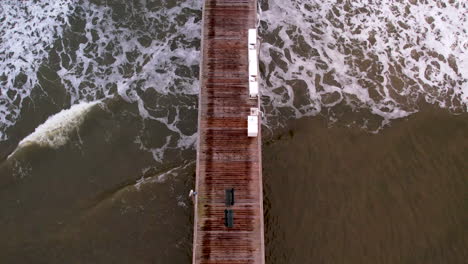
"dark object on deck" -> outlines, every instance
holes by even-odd
[[[231,189],[226,189],[225,191],[226,201],[225,199],[226,206],[233,206],[235,202],[234,195],[234,188],[229,188]]]
[[[229,210],[227,209],[224,211],[225,215],[225,226],[229,228],[232,228],[234,223],[233,222],[233,210]]]

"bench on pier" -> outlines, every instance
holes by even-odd
[[[232,228],[234,224],[233,218],[234,216],[233,210],[229,209],[227,209],[224,211],[225,215],[225,226],[229,228]]]
[[[229,188],[231,189],[226,189],[225,192],[225,202],[226,206],[233,206],[235,202],[234,197],[234,188]]]

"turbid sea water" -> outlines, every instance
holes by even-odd
[[[466,263],[468,254],[468,4],[464,1],[426,0],[422,1],[261,0],[259,6],[260,64],[264,138],[263,142],[266,257],[268,263]],[[198,86],[202,0],[196,0],[106,0],[1,0],[0,5],[0,235],[0,263],[191,263],[193,206],[187,194],[194,187],[196,150]]]

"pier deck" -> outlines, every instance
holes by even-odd
[[[200,79],[199,120],[199,136],[197,154],[196,187],[194,225],[193,264],[206,264],[264,264],[263,194],[262,190],[261,137],[260,128],[258,137],[247,137],[247,117],[250,113],[250,108],[259,108],[259,99],[249,99],[248,64],[248,29],[256,27],[257,9],[257,0],[204,0]],[[226,189],[235,189],[234,195],[235,201],[233,206],[226,206]],[[225,224],[225,209],[233,210],[233,226],[228,228]]]

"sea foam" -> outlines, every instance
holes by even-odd
[[[0,68],[5,74],[0,80],[3,85],[0,95],[0,140],[8,139],[4,133],[7,128],[15,124],[22,107],[22,100],[30,95],[33,88],[40,87],[37,77],[37,72],[40,66],[47,58],[51,49],[56,53],[59,80],[69,96],[71,105],[82,101],[102,100],[117,93],[128,102],[138,104],[142,118],[164,118],[153,113],[163,111],[156,100],[143,100],[142,93],[149,92],[161,96],[174,95],[196,95],[198,91],[199,46],[201,26],[201,2],[193,0],[180,2],[175,5],[162,3],[157,5],[145,1],[137,2],[124,2],[119,6],[98,5],[87,1],[36,1],[29,3],[8,0],[2,2],[3,11],[0,16],[6,23],[0,24],[3,37],[0,43],[0,55],[7,54],[1,61]],[[27,76],[25,84],[20,87],[14,86],[17,75]],[[170,126],[180,132],[173,122]],[[126,12],[125,16],[118,15],[119,12]],[[73,41],[68,41],[70,36],[74,37]]]
[[[466,42],[468,38],[468,1],[399,1],[381,0],[370,2],[366,0],[346,1],[325,0],[321,1],[300,0],[296,1],[268,0],[262,2],[261,29],[262,42],[261,51],[261,61],[264,66],[264,77],[262,81],[264,105],[268,106],[267,117],[284,115],[286,108],[293,119],[321,113],[333,118],[334,106],[345,104],[355,110],[366,109],[383,119],[385,124],[390,120],[407,116],[417,111],[421,100],[449,109],[454,112],[467,111],[468,103],[468,51]]]
[[[185,135],[179,127],[179,120],[184,119],[178,114],[183,110],[196,112],[196,103],[195,99],[199,89],[198,74],[199,54],[199,46],[201,26],[201,5],[201,1],[182,1],[177,6],[168,7],[164,4],[155,9],[148,7],[149,3],[126,3],[123,7],[129,16],[124,17],[116,17],[115,13],[119,11],[112,7],[85,3],[80,4],[80,10],[71,15],[74,19],[83,21],[84,29],[73,33],[83,36],[86,41],[80,44],[76,50],[67,47],[68,43],[62,43],[66,48],[58,53],[58,57],[67,58],[73,53],[74,61],[69,65],[62,64],[58,74],[73,103],[83,100],[91,101],[110,97],[116,93],[127,102],[137,104],[140,116],[144,119],[156,120],[164,124],[172,131],[180,136],[178,147],[193,147],[193,134]],[[158,149],[146,147],[137,136],[135,143],[140,144],[141,149],[152,152],[156,160],[161,160],[169,143]],[[168,118],[168,112],[176,113],[174,118]],[[185,103],[188,96],[194,105]],[[134,23],[138,19],[142,19],[142,24]],[[166,100],[171,100],[170,104],[161,102]]]
[[[5,140],[7,136],[3,133],[7,127],[14,125],[17,118],[18,118],[25,98],[30,96],[32,89],[38,85],[37,74],[39,67],[46,59],[54,41],[62,36],[64,27],[68,22],[68,15],[72,9],[71,5],[75,1],[60,0],[48,1],[44,0],[30,1],[2,0],[0,12],[0,140]]]
[[[41,63],[48,63],[47,58],[48,53],[53,54],[55,58],[53,68],[57,68],[58,82],[66,91],[70,106],[83,101],[96,101],[111,97],[117,94],[129,103],[136,104],[142,120],[151,119],[164,123],[171,131],[180,135],[160,148],[146,147],[138,137],[134,140],[142,149],[152,152],[156,160],[162,159],[167,148],[184,147],[193,147],[196,136],[191,130],[181,128],[185,117],[180,115],[196,112],[196,97],[199,87],[198,79],[199,49],[201,25],[201,11],[202,1],[188,0],[170,4],[164,3],[157,4],[144,1],[124,1],[119,5],[96,4],[89,1],[56,1],[52,4],[37,0],[37,7],[45,13],[31,14],[27,11],[36,6],[31,4],[26,11],[22,11],[25,4],[14,4],[18,1],[7,1],[5,12],[12,10],[7,20],[17,23],[6,29],[24,38],[11,41],[12,45],[0,44],[6,53],[14,49],[13,44],[28,40],[28,35],[45,40],[35,47],[43,50],[40,56],[30,56],[27,62],[35,67],[29,69],[27,87],[23,85],[19,92],[28,96],[33,88],[39,85],[36,75]],[[1,90],[0,101],[1,112],[0,117],[5,121],[0,123],[0,133],[5,132],[7,128],[14,125],[20,116],[21,104],[13,105],[14,99],[8,99],[6,91]],[[28,15],[41,26],[23,31],[17,26],[28,19]],[[10,60],[10,64],[19,72],[25,72],[20,66],[21,60],[20,55],[29,52],[23,52]],[[9,87],[13,90],[14,74],[8,74]],[[36,54],[34,50],[29,53]]]

